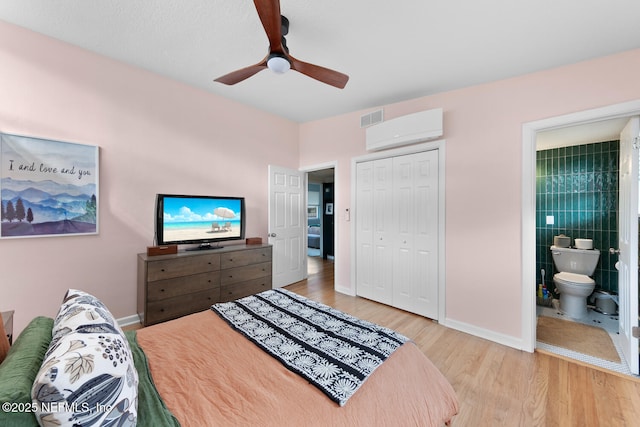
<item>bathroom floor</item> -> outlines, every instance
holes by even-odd
[[[578,322],[593,326],[599,326],[606,330],[609,334],[621,359],[622,363],[617,363],[601,359],[580,353],[564,348],[537,341],[535,347],[546,351],[616,372],[636,377],[631,373],[623,356],[620,341],[620,336],[618,332],[618,315],[606,315],[589,308],[587,317],[579,320],[572,319],[564,315],[559,309],[552,307],[537,306],[537,316],[543,316],[559,318],[566,320]]]

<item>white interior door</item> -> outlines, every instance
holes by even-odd
[[[279,288],[304,279],[306,275],[306,258],[304,254],[306,247],[304,243],[306,218],[306,206],[305,202],[306,192],[305,174],[296,170],[269,165],[269,242],[273,247],[272,270],[272,288]]]
[[[634,328],[638,328],[638,247],[637,243],[638,235],[638,170],[639,164],[638,151],[633,144],[640,142],[640,118],[634,117],[629,120],[620,136],[619,219],[619,284],[619,330],[621,337],[624,356],[629,365],[630,371],[634,374],[639,374],[639,359],[638,338],[633,336]]]
[[[357,295],[370,299],[374,299],[373,284],[373,235],[374,227],[373,204],[373,161],[361,162],[356,165],[356,216],[355,220],[356,230],[356,289]]]
[[[372,270],[373,292],[373,299],[391,305],[393,301],[393,238],[394,232],[393,209],[393,163],[392,158],[374,160],[373,171],[373,179],[374,183],[373,194],[373,214],[374,218],[373,241],[373,263]]]
[[[357,163],[356,172],[356,246],[356,289],[357,295],[387,304],[392,305],[393,290],[392,286],[393,278],[392,274],[393,256],[392,244],[394,224],[393,220],[392,175],[392,158]]]
[[[432,151],[402,156],[394,158],[394,202],[396,229],[394,248],[394,260],[393,301],[395,306],[436,320],[439,318],[439,287],[438,218],[439,210],[438,187],[439,180],[438,165],[438,151]]]
[[[437,320],[440,316],[440,184],[440,150],[425,151],[360,162],[356,164],[356,236],[355,253],[356,259],[355,274],[357,295],[387,304]]]

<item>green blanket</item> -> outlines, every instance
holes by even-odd
[[[52,337],[51,332],[53,324],[53,319],[43,316],[34,318],[20,334],[9,351],[6,358],[0,365],[0,426],[23,427],[39,427],[31,406],[31,389],[36,376],[39,370]]]
[[[53,319],[43,317],[39,317],[34,319],[20,335],[10,350],[4,362],[0,363],[0,404],[4,404],[0,410],[0,426],[23,427],[39,427],[36,418],[30,410],[25,410],[31,403],[31,387],[39,370],[50,342]],[[135,366],[139,374],[137,426],[146,427],[180,427],[179,423],[164,404],[157,391],[149,372],[147,360],[143,351],[137,343],[135,331],[129,331],[125,333],[132,352]]]

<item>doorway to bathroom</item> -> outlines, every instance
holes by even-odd
[[[585,323],[607,326],[613,337],[619,337],[628,367],[625,373],[638,374],[638,340],[631,334],[638,323],[637,264],[626,270],[625,276],[614,267],[618,257],[629,256],[630,248],[636,247],[635,257],[637,262],[638,235],[637,230],[638,214],[637,179],[638,153],[636,148],[626,152],[616,146],[619,137],[611,136],[611,129],[618,133],[631,117],[640,114],[640,101],[636,101],[525,124],[523,130],[523,348],[529,350],[546,347],[537,338],[537,317],[541,312],[548,317],[563,317],[557,305],[553,306],[553,267],[549,248],[553,242],[553,234],[564,228],[572,234],[584,234],[589,227],[602,255],[595,278],[598,284],[620,292],[620,313],[598,318],[599,313],[589,312],[595,316],[585,319]],[[632,214],[624,213],[625,203],[629,204],[628,189],[622,190],[622,182],[618,183],[618,171],[607,170],[601,175],[603,158],[607,165],[625,168],[632,159],[635,166],[635,205]],[[610,255],[609,249],[620,250],[618,237],[629,234],[628,225],[635,223],[635,231],[624,251]],[[575,176],[564,171],[564,178],[547,173],[547,165],[557,173],[559,167],[566,167],[569,157],[572,167],[575,159],[578,169]],[[549,288],[549,299],[538,304],[537,285],[542,282],[542,268],[546,272],[544,281]],[[601,192],[604,183],[607,191],[614,185],[621,185],[620,199]],[[556,137],[564,142],[553,147],[543,145]],[[583,353],[565,351],[563,356],[577,358]],[[554,194],[541,196],[548,184]],[[574,137],[581,131],[586,131],[588,136]],[[590,188],[595,198],[585,194]],[[581,360],[595,365],[596,360]],[[579,209],[582,204],[587,209],[583,212]],[[597,179],[594,167],[600,174]],[[589,236],[572,235],[573,238]],[[544,169],[541,179],[540,168]],[[545,157],[543,162],[537,157]],[[582,168],[592,168],[590,172]],[[614,285],[619,281],[619,289]],[[594,227],[595,216],[598,222]],[[578,228],[572,228],[575,222]]]

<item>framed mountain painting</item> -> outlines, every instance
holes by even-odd
[[[0,239],[54,236],[68,236],[94,234],[98,234],[98,208],[99,148],[94,146],[0,133],[0,194],[1,204]]]

